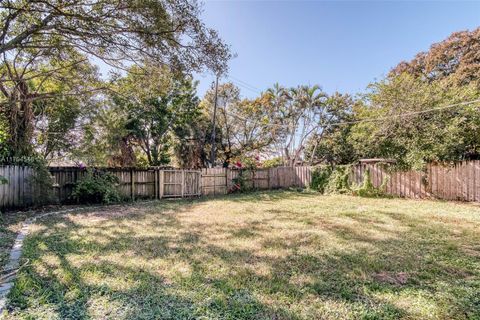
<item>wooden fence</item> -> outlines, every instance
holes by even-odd
[[[451,164],[432,163],[426,165],[425,169],[421,171],[392,171],[384,165],[380,164],[362,164],[353,167],[352,178],[356,183],[361,183],[364,175],[365,171],[369,170],[372,183],[375,187],[379,187],[384,183],[386,193],[400,197],[413,198],[428,198],[463,201],[471,201],[480,202],[480,160],[471,160],[469,161],[462,161]]]
[[[373,185],[379,188],[385,180],[386,192],[396,196],[412,198],[431,198],[467,201],[480,201],[480,161],[463,161],[452,165],[438,164],[429,164],[424,171],[392,171],[380,164],[359,164],[352,167],[351,180],[361,184],[365,173],[368,169]],[[235,189],[234,183],[240,173],[240,169],[213,168],[198,170],[151,168],[147,169],[129,168],[104,168],[119,178],[118,190],[124,198],[135,199],[156,199],[172,197],[188,197],[204,195],[224,195]],[[7,184],[0,185],[0,209],[24,207],[45,204],[33,179],[34,172],[31,168],[20,166],[0,166],[0,175],[8,180]],[[294,187],[305,188],[310,185],[312,177],[312,167],[279,167],[270,169],[246,170],[242,172],[246,186],[262,190]],[[52,203],[63,203],[71,201],[71,194],[75,183],[85,176],[87,170],[75,167],[51,167],[49,169],[54,181],[54,186]]]

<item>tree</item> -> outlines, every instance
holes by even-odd
[[[127,117],[120,108],[116,108],[111,100],[106,100],[107,106],[102,108],[91,117],[85,125],[77,146],[71,152],[72,158],[91,166],[117,166],[126,167],[137,165],[135,149],[131,142],[132,137],[131,133],[126,127]]]
[[[416,55],[414,59],[409,62],[404,61],[400,63],[392,70],[391,75],[393,76],[405,73],[412,75],[421,80],[430,81],[446,80],[449,82],[458,86],[466,85],[473,82],[478,86],[480,85],[480,27],[472,31],[467,31],[455,32],[446,39],[438,43],[433,44],[428,52],[421,52]]]
[[[183,168],[204,168],[209,166],[210,160],[211,142],[212,122],[207,112],[200,108],[194,119],[188,125],[182,126],[175,130],[174,151],[175,159],[177,165]]]
[[[164,63],[180,70],[196,69],[206,66],[218,72],[225,70],[230,54],[228,47],[219,39],[217,32],[206,27],[199,18],[200,9],[196,1],[182,0],[155,0],[147,1],[125,0],[81,0],[73,1],[51,0],[5,0],[0,3],[0,20],[2,27],[0,31],[0,55],[13,55],[20,50],[30,50],[40,55],[46,54],[59,56],[68,51],[78,51],[89,57],[95,57],[115,67],[125,67],[125,63],[135,63],[149,58],[157,63]]]
[[[358,158],[351,140],[350,135],[351,129],[355,120],[354,109],[360,103],[356,101],[349,95],[336,92],[332,95],[328,97],[325,103],[327,107],[329,115],[328,120],[322,128],[308,139],[307,145],[305,151],[305,156],[309,161],[310,164],[326,163],[331,164],[347,164],[352,163]]]
[[[357,153],[363,157],[377,157],[396,158],[399,164],[408,167],[421,168],[425,162],[434,161],[449,161],[469,159],[476,159],[480,157],[480,116],[475,105],[461,105],[461,103],[480,98],[480,93],[473,83],[467,86],[453,87],[444,81],[426,82],[405,73],[398,76],[388,78],[370,86],[371,91],[365,97],[365,105],[356,110],[356,118],[366,121],[354,125],[351,130],[351,139]],[[450,105],[454,106],[437,110],[430,109],[441,108]],[[368,119],[379,119],[375,121],[368,121]]]
[[[262,97],[255,99],[241,99],[239,88],[229,82],[218,86],[218,108],[216,121],[217,139],[217,158],[221,160],[224,167],[228,167],[233,160],[243,156],[247,156],[255,152],[261,152],[268,146],[272,139],[265,122],[267,117],[266,108],[263,107]],[[214,102],[214,90],[213,88],[206,93],[202,103],[203,108],[209,113],[209,117],[212,117]]]
[[[0,108],[6,119],[8,130],[8,137],[7,144],[12,156],[29,156],[35,151],[32,141],[36,127],[36,123],[48,123],[48,115],[58,114],[62,113],[53,110],[52,106],[64,107],[64,111],[72,115],[74,110],[69,111],[65,109],[71,104],[78,104],[81,95],[84,101],[88,101],[99,86],[97,69],[75,52],[70,52],[61,59],[41,59],[32,57],[29,53],[23,53],[16,56],[14,60],[10,60],[4,56],[3,63],[0,63]]]
[[[445,40],[432,45],[428,52],[422,52],[409,62],[402,62],[393,69],[386,78],[370,85],[370,90],[365,96],[365,105],[357,110],[356,118],[361,119],[379,118],[379,121],[368,121],[354,125],[351,131],[351,141],[358,155],[364,157],[385,157],[397,159],[398,163],[406,167],[421,168],[426,161],[451,161],[469,159],[476,159],[480,157],[479,115],[476,104],[461,105],[466,102],[477,100],[480,96],[480,27],[472,31],[455,32]],[[453,107],[442,108],[453,104]]]
[[[68,86],[69,82],[64,83],[50,80],[46,82],[46,86],[52,95],[49,99],[33,101],[34,133],[33,143],[35,147],[35,152],[47,161],[53,161],[63,159],[71,154],[78,146],[79,141],[84,133],[85,127],[88,123],[90,118],[95,116],[99,109],[99,104],[102,102],[95,93],[89,94],[85,93],[78,96],[70,95],[63,95],[62,92],[71,90],[64,87]],[[76,76],[84,76],[84,74],[73,74]]]
[[[137,67],[132,67],[127,76],[117,80],[117,89],[113,97],[113,112],[119,117],[124,119],[118,123],[124,128],[124,135],[120,140],[139,148],[146,157],[149,165],[154,166],[170,163],[171,145],[175,133],[180,137],[184,137],[189,125],[195,120],[199,113],[198,106],[199,102],[196,96],[196,85],[190,77],[181,77],[170,72],[168,68],[158,68],[150,66],[147,76],[136,72]]]
[[[114,68],[125,69],[132,65],[140,65],[148,59],[158,66],[167,65],[175,72],[199,70],[206,66],[217,73],[225,72],[231,54],[228,47],[219,38],[216,32],[206,27],[199,18],[200,11],[196,1],[183,0],[121,1],[116,0],[82,1],[69,1],[51,0],[43,1],[8,0],[0,2],[0,58],[0,90],[3,96],[0,102],[2,113],[6,114],[9,131],[8,137],[12,155],[29,155],[33,152],[32,143],[34,128],[34,112],[32,104],[36,101],[43,101],[59,96],[77,96],[107,89],[100,86],[86,87],[88,77],[72,77],[81,70],[87,71],[91,64],[100,60]],[[61,92],[49,91],[45,83],[53,79],[59,80],[65,84]]]
[[[293,166],[301,160],[306,143],[309,137],[313,134],[318,133],[329,117],[325,104],[326,94],[321,90],[319,86],[299,86],[295,88],[286,89],[278,84],[274,84],[273,88],[267,90],[267,99],[268,119],[272,137],[274,137],[274,144],[278,153],[282,155],[286,165]]]

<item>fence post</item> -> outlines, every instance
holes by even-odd
[[[134,187],[135,189],[134,176],[134,171],[132,167],[130,170],[130,180],[131,194],[131,198],[133,202],[135,199],[135,192]]]
[[[181,173],[181,183],[182,181],[181,188],[181,195],[182,199],[184,197],[185,185],[185,170],[182,170]]]
[[[160,170],[159,175],[160,173],[159,186],[159,197],[160,199],[163,198],[164,194],[164,171],[162,170]]]
[[[158,169],[155,168],[154,171],[154,198],[157,199],[158,199]]]
[[[214,192],[213,193],[214,197],[216,194],[216,179],[217,175],[216,174],[217,170],[215,169],[211,170],[214,172],[213,177],[213,183],[214,181],[213,188]]]
[[[270,172],[271,168],[268,168],[267,171],[267,187],[269,191],[271,189],[270,180]]]
[[[230,169],[228,167],[226,168],[225,169],[225,194],[228,194],[229,190],[229,182],[230,178],[229,180]]]

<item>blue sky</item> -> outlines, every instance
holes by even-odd
[[[207,25],[217,30],[238,56],[230,62],[230,78],[240,86],[243,97],[254,97],[277,81],[284,86],[294,86],[300,84],[319,84],[327,92],[341,91],[353,94],[364,91],[368,83],[380,78],[399,62],[413,58],[417,52],[428,50],[431,44],[443,40],[455,31],[473,29],[480,26],[480,2],[408,2],[402,1],[396,2],[296,1],[208,1],[204,5],[203,19]],[[200,81],[198,92],[201,97],[211,85],[213,77],[207,73],[195,76]]]

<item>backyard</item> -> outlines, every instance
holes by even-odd
[[[376,199],[337,195],[323,196],[308,192],[276,191],[197,200],[167,200],[106,207],[102,209],[50,217],[37,220],[24,244],[23,260],[30,262],[21,270],[9,298],[6,319],[352,319],[480,319],[480,208],[475,204],[467,204],[397,199]]]

